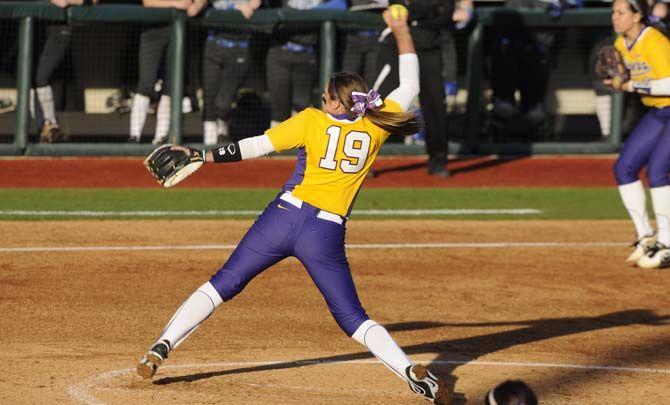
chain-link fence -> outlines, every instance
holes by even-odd
[[[182,59],[174,58],[171,42],[175,31],[173,9],[145,21],[125,5],[126,16],[97,5],[99,12],[81,11],[67,14],[62,20],[34,18],[28,145],[59,142],[76,143],[158,144],[169,140],[175,101],[171,95],[172,66],[183,59],[182,87],[177,94],[181,112],[180,142],[214,144],[260,134],[267,128],[306,107],[320,105],[325,61],[332,70],[356,70],[373,88],[381,70],[378,59],[381,19],[366,11],[361,18],[336,15],[333,38],[324,37],[324,21],[331,17],[259,11],[252,21],[217,9],[184,20]],[[585,22],[572,16],[576,23],[553,20],[547,24],[539,15],[540,24],[528,24],[520,12],[505,13],[503,20],[488,19],[461,31],[443,31],[439,39],[449,141],[473,147],[474,143],[609,142],[612,112],[611,94],[598,86],[592,74],[593,52],[599,44],[612,40],[606,8],[597,20]],[[0,89],[0,142],[13,143],[17,119],[11,111],[17,104],[18,19],[4,19],[0,21],[2,55]],[[422,133],[410,138],[390,138],[397,144],[423,144]],[[631,100],[628,121],[634,122],[636,102]],[[473,43],[478,42],[481,50],[473,57]],[[324,38],[336,45],[333,50],[324,45]],[[419,116],[422,110],[418,101],[413,108]]]
[[[9,143],[13,142],[14,125],[14,112],[16,105],[16,66],[18,27],[18,21],[13,19],[0,19],[0,125],[0,143]]]

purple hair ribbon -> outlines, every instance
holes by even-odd
[[[355,102],[351,110],[354,113],[358,116],[364,115],[366,110],[376,110],[380,108],[383,104],[381,97],[375,90],[371,90],[367,93],[352,91],[352,100]]]

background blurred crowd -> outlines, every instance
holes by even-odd
[[[486,117],[490,131],[504,132],[521,121],[529,138],[548,130],[550,122],[546,107],[547,87],[557,51],[565,37],[550,30],[534,30],[524,26],[519,10],[541,10],[557,18],[568,8],[611,7],[607,2],[584,3],[580,0],[513,0],[475,3],[471,0],[390,0],[408,6],[412,32],[421,63],[421,92],[414,109],[424,122],[424,131],[408,139],[391,141],[426,144],[430,174],[449,176],[445,167],[448,147],[450,113],[457,109],[456,100],[459,90],[463,88],[464,45],[476,20],[475,5],[502,6],[486,36],[484,72],[490,83],[489,106]],[[204,26],[193,23],[187,28],[187,51],[183,112],[201,111],[201,142],[211,145],[254,135],[307,107],[319,105],[319,25],[286,24],[273,27],[272,32],[246,31],[220,26]],[[125,26],[119,41],[126,45],[122,72],[113,72],[125,84],[107,98],[107,108],[128,115],[127,141],[142,143],[148,116],[155,114],[152,142],[158,145],[167,141],[170,121],[169,67],[171,30],[169,25]],[[76,82],[79,68],[70,50],[78,32],[78,26],[46,23],[41,25],[36,37],[31,110],[42,142],[57,142],[65,139],[59,123],[57,110],[84,110],[79,92],[67,86],[54,90],[51,83],[67,64],[70,77]],[[52,0],[57,7],[79,5],[94,7],[98,4],[122,3],[184,10],[191,21],[195,21],[209,9],[238,10],[247,20],[260,8],[288,8],[298,10],[348,10],[354,12],[379,12],[389,5],[387,0]],[[355,71],[383,95],[395,86],[396,77],[392,39],[381,29],[355,29],[338,33],[337,70]],[[611,90],[604,87],[594,77],[595,109],[602,136],[610,134]],[[610,27],[603,28],[594,36],[591,31],[585,41],[584,74],[591,75],[596,48],[613,39]],[[15,36],[7,35],[3,53],[3,68],[14,69],[12,52],[16,50]],[[663,2],[651,2],[656,21],[662,28],[668,21],[668,5]],[[626,108],[628,120],[634,120],[639,104],[631,100]],[[12,100],[0,98],[0,113],[13,110]]]

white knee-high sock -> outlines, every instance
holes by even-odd
[[[167,339],[171,344],[172,348],[176,348],[184,340],[206,319],[210,316],[213,311],[222,303],[222,299],[212,284],[209,281],[198,288],[181,306],[176,312],[166,326],[158,340]]]
[[[155,133],[154,139],[158,140],[162,140],[167,138],[169,129],[170,121],[170,97],[166,95],[162,95],[159,102],[157,110],[157,117]]]
[[[657,232],[657,241],[666,246],[670,246],[670,186],[665,186],[659,187],[650,188],[652,203],[656,218]]]
[[[214,145],[218,143],[218,127],[216,121],[203,121],[204,138],[203,140],[205,145]]]
[[[45,86],[36,88],[37,99],[40,104],[44,118],[44,120],[56,124],[55,108],[52,89],[50,85]]]
[[[30,114],[32,118],[36,118],[35,99],[35,90],[31,88],[30,90],[29,107]]]
[[[611,95],[595,95],[595,111],[600,125],[602,137],[608,137],[610,133],[611,121]]]
[[[134,95],[131,108],[130,119],[130,136],[140,140],[141,135],[146,119],[150,102],[150,98],[138,93]]]
[[[363,345],[378,359],[387,367],[404,380],[406,380],[405,371],[407,367],[413,364],[401,348],[396,343],[385,328],[381,325],[371,320],[367,320],[356,330],[352,336],[354,340]]]
[[[638,239],[653,234],[653,229],[651,226],[647,212],[646,205],[646,195],[644,187],[641,181],[638,180],[630,184],[622,185],[618,187],[622,201],[630,216],[635,226]]]
[[[217,122],[218,131],[218,135],[226,137],[229,135],[229,131],[227,122],[225,120],[221,119],[217,119],[216,124]]]

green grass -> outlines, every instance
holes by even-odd
[[[419,218],[479,219],[624,219],[628,216],[620,201],[617,190],[613,188],[536,188],[529,189],[513,188],[404,189],[362,189],[355,205],[355,210],[384,209],[508,209],[529,208],[541,210],[541,214],[523,215],[478,215],[446,216],[434,215]],[[30,216],[10,214],[6,211],[148,211],[261,210],[278,193],[277,189],[177,189],[0,189],[0,219],[78,219],[84,216],[58,216],[50,215]],[[200,219],[219,218],[250,218],[254,214],[233,216],[213,215],[195,217]],[[353,214],[352,218],[385,218]],[[149,216],[130,216],[127,218],[148,218]],[[185,218],[177,214],[171,218]],[[116,216],[110,219],[124,218]]]

